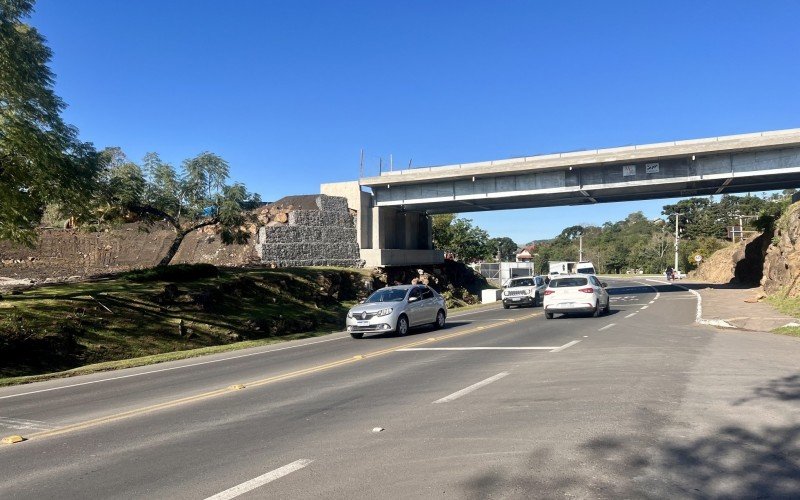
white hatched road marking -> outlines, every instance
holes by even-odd
[[[42,421],[36,420],[20,419],[4,417],[0,417],[0,427],[8,428],[18,430],[30,429],[39,430],[52,430],[54,427]]]
[[[435,404],[450,402],[476,390],[503,378],[510,374],[508,372],[502,372],[470,386],[433,402]]]
[[[293,472],[301,469],[312,463],[312,460],[305,459],[301,459],[240,484],[229,489],[207,498],[206,500],[230,500],[275,480],[285,476]]]

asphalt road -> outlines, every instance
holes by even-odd
[[[694,325],[696,298],[677,287],[643,281],[611,281],[612,311],[608,316],[543,319],[540,308],[502,310],[500,306],[451,317],[445,330],[416,329],[407,337],[378,336],[355,340],[342,333],[274,346],[123,371],[0,389],[0,435],[25,435],[27,442],[0,446],[0,498],[233,498],[371,498],[698,497],[797,497],[800,487],[800,348],[798,339],[765,334],[720,331]]]

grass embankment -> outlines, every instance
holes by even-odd
[[[356,270],[328,268],[268,269],[219,269],[209,265],[185,265],[130,272],[106,280],[36,288],[17,294],[4,294],[0,302],[0,386],[25,380],[75,375],[95,371],[135,366],[270,343],[275,341],[307,337],[341,328],[348,308],[363,296],[363,274]]]
[[[767,297],[767,301],[780,312],[791,316],[798,319],[800,323],[800,297],[787,297],[779,295],[771,295]],[[783,326],[773,330],[773,333],[776,333],[793,336],[800,337],[800,326]]]

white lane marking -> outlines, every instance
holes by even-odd
[[[344,336],[327,339],[263,351],[238,355],[220,359],[204,361],[185,365],[164,368],[137,373],[78,383],[3,396],[0,396],[0,400],[72,388],[112,381],[164,372],[216,363],[287,350],[349,338],[349,336]],[[449,318],[454,318],[487,312],[493,310],[493,308],[486,308],[486,309],[449,316]]]
[[[0,400],[65,389],[111,381],[136,377],[181,369],[194,367],[238,359],[259,355],[268,354],[280,351],[313,345],[348,338],[346,337],[339,337],[296,345],[245,354],[213,360],[209,360],[185,365],[164,368],[137,373],[84,382],[32,391],[4,396],[0,396]]]
[[[696,291],[688,288],[684,286],[673,283],[666,282],[658,280],[648,279],[650,281],[674,286],[689,292],[696,297],[697,301],[695,322],[699,324],[714,326],[718,327],[736,329],[737,327],[721,319],[702,319],[702,299],[700,294]]]
[[[652,300],[648,303],[650,304],[654,304],[655,302],[655,300]]]
[[[470,386],[433,402],[435,404],[450,402],[489,384],[501,379],[509,375],[509,372],[502,372]]]
[[[310,464],[313,460],[301,459],[240,484],[229,489],[207,498],[206,500],[230,500],[250,491],[305,467]]]
[[[643,310],[648,309],[649,306],[647,305],[645,305],[641,307],[640,310]]]
[[[580,342],[580,340],[575,340],[556,348],[550,351],[552,353],[560,352]]]
[[[637,313],[633,312],[635,313],[628,314],[627,316],[625,316],[626,319],[632,317],[636,315]]]
[[[556,347],[439,347],[435,348],[408,348],[398,349],[397,352],[424,351],[459,351],[482,350],[550,350],[558,348]]]
[[[616,325],[615,323],[611,323],[599,329],[598,331],[602,331],[612,327]]]

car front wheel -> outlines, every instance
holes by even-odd
[[[444,328],[446,321],[446,317],[444,311],[440,310],[439,310],[436,317],[435,326],[438,330]]]
[[[401,316],[398,320],[397,326],[396,328],[396,332],[398,336],[403,336],[407,335],[409,327],[408,320],[406,316]]]

